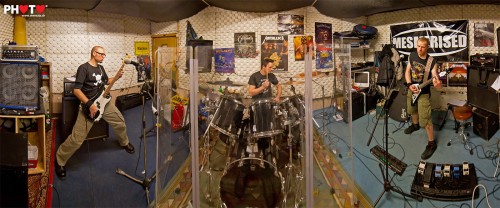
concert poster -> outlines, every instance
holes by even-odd
[[[495,38],[494,31],[494,24],[492,23],[475,23],[474,26],[474,46],[477,47],[493,47],[494,45],[494,36]]]
[[[261,35],[261,66],[264,62],[264,59],[269,58],[274,60],[274,71],[288,71],[288,35]]]
[[[326,23],[320,23],[316,22],[315,25],[315,36],[316,44],[332,44],[332,24]]]
[[[235,48],[221,48],[217,49],[214,49],[215,72],[220,73],[233,73],[235,72],[234,67],[235,69],[234,49]]]
[[[448,68],[453,68],[453,69],[448,75],[448,83],[447,83],[449,87],[454,86],[463,87],[467,86],[467,75],[468,63],[448,63]]]
[[[136,81],[141,82],[145,82],[143,81],[152,79],[151,74],[151,60],[149,55],[141,55],[137,56],[137,61],[140,65],[137,67],[138,71],[138,75],[137,76],[138,80]]]
[[[255,32],[250,32],[252,33],[235,33],[234,36],[234,47],[235,57],[238,58],[253,58],[257,57],[258,54],[256,50],[256,41]]]
[[[333,68],[333,63],[332,48],[332,44],[330,43],[328,44],[317,44],[316,49],[316,69],[320,69]]]
[[[437,62],[439,63],[436,63],[438,68],[438,73],[446,70],[448,65],[448,63],[441,62]],[[442,86],[444,87],[448,86],[447,85],[448,76],[443,76],[445,77],[439,77],[440,81],[442,82]]]
[[[295,61],[302,61],[305,59],[305,55],[308,49],[310,49],[312,50],[311,57],[312,55],[312,59],[314,59],[314,47],[313,36],[294,36],[293,43],[294,41],[294,51]]]
[[[278,14],[278,33],[281,34],[302,35],[304,34],[304,16],[302,15],[279,14]]]

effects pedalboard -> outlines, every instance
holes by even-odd
[[[457,201],[470,200],[472,197],[474,188],[477,186],[477,178],[474,164],[470,164],[467,162],[463,162],[463,164],[441,164],[429,163],[424,161],[420,161],[411,188],[411,195],[420,196],[432,199],[447,201]],[[475,193],[474,197],[476,198],[480,195]]]
[[[397,174],[401,176],[407,167],[407,164],[400,160],[394,156],[388,153],[387,154],[387,158],[386,160],[385,153],[386,152],[381,146],[377,145],[370,149],[370,151],[378,160],[384,164],[387,164],[389,168]]]

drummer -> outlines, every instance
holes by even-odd
[[[274,101],[278,103],[280,102],[280,98],[282,93],[282,87],[278,79],[275,74],[271,73],[274,67],[274,60],[266,58],[263,63],[261,67],[260,71],[253,73],[250,77],[248,84],[249,84],[248,89],[248,95],[252,96],[252,100],[255,100],[263,98],[268,98],[273,97],[272,93],[271,84],[276,85],[277,92],[275,98],[274,96]]]

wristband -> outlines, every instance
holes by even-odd
[[[93,103],[91,100],[88,100],[85,105],[87,108],[90,108]]]

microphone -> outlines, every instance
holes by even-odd
[[[136,62],[131,60],[132,59],[127,58],[125,60],[124,58],[124,63],[129,64],[131,64],[137,67],[140,66],[142,66],[142,64]]]

